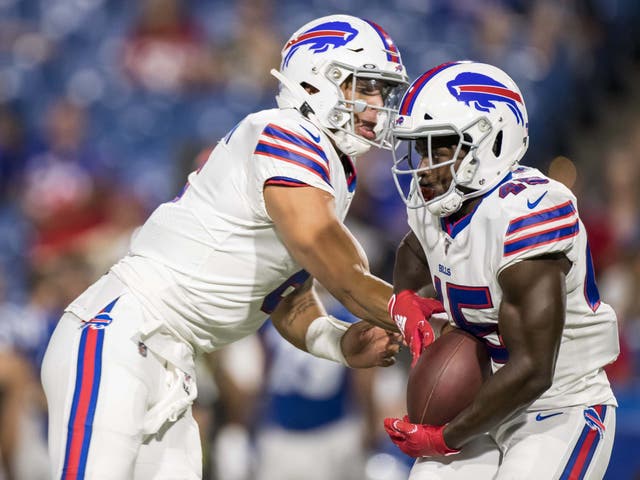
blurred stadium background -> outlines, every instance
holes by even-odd
[[[247,0],[0,0],[0,438],[1,478],[35,480],[46,477],[44,408],[38,383],[38,368],[48,337],[63,307],[125,252],[129,236],[157,204],[172,199],[182,187],[187,173],[197,167],[222,135],[247,113],[275,106],[276,81],[267,72],[279,64],[279,49],[292,32],[314,17],[334,13],[356,14],[381,24],[397,42],[411,78],[446,60],[471,59],[493,63],[506,70],[520,85],[529,109],[531,145],[523,163],[538,167],[574,190],[589,234],[602,298],[614,306],[619,316],[622,353],[609,372],[620,402],[617,437],[607,479],[640,479],[640,294],[640,52],[640,2],[633,0]],[[207,478],[227,480],[254,478],[252,433],[257,429],[263,386],[264,355],[241,353],[242,365],[225,351],[209,359],[217,381],[203,382],[199,414],[203,430]],[[359,188],[348,223],[368,252],[374,271],[389,280],[395,246],[406,230],[405,212],[391,179],[389,154],[373,151],[359,162]],[[376,407],[362,445],[367,460],[359,478],[386,480],[406,477],[407,462],[386,445],[379,417],[402,410],[406,364],[376,373],[369,394]],[[362,402],[349,410],[363,415]]]

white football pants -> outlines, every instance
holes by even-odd
[[[591,407],[583,406],[562,408],[557,410],[537,412],[527,412],[516,416],[499,427],[495,435],[486,434],[473,440],[464,446],[460,454],[435,459],[423,458],[417,459],[410,473],[410,480],[464,480],[468,479],[481,480],[601,480],[606,471],[612,450],[616,423],[616,407],[608,405],[598,405]]]
[[[63,315],[50,341],[42,366],[42,380],[49,408],[49,447],[53,479],[128,479],[153,480],[200,479],[202,466],[201,447],[197,425],[192,417],[190,405],[195,395],[195,380],[136,340],[145,314],[139,304],[116,277],[109,273],[86,291],[79,299],[83,306],[94,314],[87,320],[68,312]]]

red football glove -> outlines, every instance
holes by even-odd
[[[442,303],[435,299],[421,297],[411,290],[404,290],[399,293],[391,296],[388,306],[389,313],[402,333],[405,341],[410,349],[412,356],[412,361],[411,365],[413,368],[424,348],[430,344],[435,340],[435,334],[428,320],[434,313],[440,313],[445,311]]]
[[[452,449],[447,446],[444,440],[443,435],[444,426],[434,426],[411,423],[406,415],[402,420],[395,418],[385,418],[384,423],[385,430],[393,442],[406,454],[414,458],[423,457],[444,456],[459,453],[460,450]]]

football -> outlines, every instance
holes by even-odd
[[[423,351],[415,366],[409,372],[407,388],[407,410],[409,418],[412,423],[435,425],[443,425],[452,420],[456,415],[470,404],[486,378],[491,374],[490,359],[484,343],[463,330],[456,328],[445,333]]]

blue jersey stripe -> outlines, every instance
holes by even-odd
[[[263,131],[264,134],[280,139],[298,146],[312,151],[319,155],[324,162],[328,165],[328,160],[324,151],[319,145],[301,135],[285,130],[273,125],[268,125]]]
[[[514,233],[519,230],[547,222],[560,219],[561,218],[575,213],[575,209],[570,201],[563,204],[540,212],[538,212],[512,220],[509,225],[507,232],[507,235]]]
[[[594,266],[589,244],[587,242],[586,255],[586,271],[584,285],[584,296],[589,306],[594,313],[597,310],[601,303],[599,291],[596,283]]]
[[[348,190],[351,194],[355,191],[357,183],[357,177],[355,173],[352,173],[347,180],[347,184]]]
[[[272,185],[291,186],[295,187],[296,186],[308,186],[308,184],[304,182],[294,178],[283,176],[276,176],[270,178],[266,180],[265,185]]]
[[[280,159],[303,167],[311,171],[317,175],[327,183],[331,184],[327,173],[325,169],[315,161],[310,158],[304,156],[300,153],[260,142],[255,149],[255,154],[264,154],[271,157]]]
[[[486,346],[489,354],[492,360],[496,363],[500,364],[504,364],[508,361],[509,357],[509,353],[506,347],[494,345],[486,341],[485,342]]]
[[[548,243],[561,240],[576,235],[579,230],[579,222],[576,220],[573,224],[554,229],[524,238],[517,240],[505,243],[504,248],[504,255],[506,256],[514,254],[523,250],[533,248]]]

